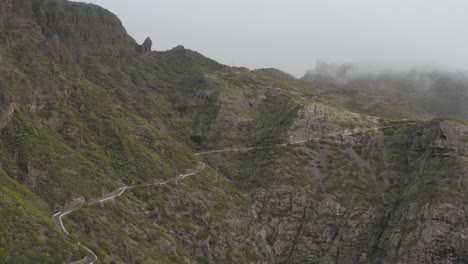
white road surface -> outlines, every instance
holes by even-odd
[[[109,196],[103,197],[97,200],[97,202],[92,202],[88,204],[102,203],[107,201],[112,200],[122,195],[126,190],[135,188],[139,187],[159,185],[165,185],[169,183],[168,181],[165,182],[150,184],[135,185],[133,186],[121,187],[114,192],[117,194],[112,194]],[[62,217],[75,211],[80,209],[82,207],[77,207],[75,208],[69,209],[63,212],[58,212],[52,216],[54,222],[60,229],[63,232],[67,235],[70,235],[63,224]],[[93,264],[98,258],[96,254],[90,249],[83,245],[79,244],[88,253],[86,257],[80,260],[69,263],[72,264]],[[196,174],[205,168],[205,163],[199,162],[197,169],[193,172],[185,174],[182,174],[176,177],[173,181],[183,180],[187,177],[192,176]]]
[[[375,131],[387,128],[396,127],[394,126],[386,126],[382,127],[377,127],[368,129],[364,129],[359,131],[350,133],[334,134],[328,134],[323,136],[325,137],[306,139],[290,143],[286,143],[267,146],[260,147],[238,148],[227,149],[217,150],[207,151],[193,154],[196,156],[218,153],[234,152],[247,151],[267,148],[268,147],[281,147],[301,144],[312,141],[317,141],[323,139],[327,137],[350,136],[362,133],[373,131]],[[411,125],[416,123],[408,123],[404,125]]]
[[[329,134],[324,137],[320,138],[315,138],[297,141],[297,142],[278,144],[266,147],[275,147],[275,146],[284,147],[292,145],[302,144],[311,141],[317,141],[325,138],[326,137],[346,136],[350,136],[361,133],[366,132],[380,130],[386,128],[393,127],[391,126],[387,126],[383,127],[377,127],[356,132],[351,133],[335,134]],[[111,196],[105,197],[99,199],[95,202],[89,203],[90,204],[100,203],[115,199],[125,193],[126,190],[139,187],[159,185],[160,186],[170,183],[167,181],[163,182],[151,184],[145,184],[132,186],[122,187],[116,190],[116,194],[112,194]],[[75,211],[80,209],[80,206],[63,212],[59,212],[53,215],[52,218],[55,223],[65,234],[69,235],[69,233],[66,229],[62,221],[62,217]],[[264,149],[265,147],[249,147],[247,148],[239,148],[216,150],[202,152],[193,154],[196,156],[217,153],[247,151],[259,149]],[[88,252],[87,256],[81,260],[73,262],[69,264],[91,264],[98,259],[97,258],[96,254],[86,247],[82,245],[79,245],[83,248]],[[205,168],[205,163],[200,162],[196,170],[190,173],[178,175],[173,181],[183,180],[187,177],[192,176],[196,174]],[[409,123],[405,125],[416,124],[414,123]]]

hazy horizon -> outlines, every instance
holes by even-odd
[[[121,19],[129,34],[140,43],[148,36],[152,37],[154,50],[167,50],[180,44],[227,65],[254,68],[274,67],[299,77],[309,70],[313,69],[317,61],[324,61],[337,64],[361,62],[385,65],[391,67],[436,67],[468,70],[468,53],[464,50],[468,45],[468,17],[465,13],[468,8],[468,2],[459,0],[438,1],[434,0],[426,1],[417,0],[407,1],[359,0],[355,1],[333,0],[327,1],[273,0],[269,1],[255,0],[228,1],[224,0],[201,0],[196,2],[185,0],[163,0],[159,1],[135,0],[130,3],[126,0],[88,0],[80,2],[88,2],[100,5],[114,13]]]

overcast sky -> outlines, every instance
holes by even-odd
[[[318,60],[335,63],[362,62],[377,62],[389,65],[416,66],[432,65],[468,70],[468,0],[462,0],[85,0],[104,7],[118,15],[129,33],[140,43],[148,36],[152,37],[154,50],[167,50],[179,44],[203,54],[224,64],[253,68],[274,67],[301,77],[308,70],[313,69]]]

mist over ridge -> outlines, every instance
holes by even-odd
[[[439,116],[448,116],[466,118],[468,117],[468,74],[464,71],[428,66],[421,66],[412,68],[407,67],[384,66],[381,64],[367,64],[363,63],[338,65],[324,62],[318,62],[316,68],[306,73],[302,80],[313,85],[324,88],[355,89],[359,89],[374,92],[386,96],[405,100],[415,104],[421,107],[427,111]]]
[[[168,50],[180,44],[197,51],[224,64],[232,66],[244,66],[252,69],[274,67],[301,78],[307,70],[312,70],[317,59],[339,64],[366,61],[373,61],[393,65],[406,65],[410,68],[419,65],[439,65],[443,68],[451,68],[468,70],[468,54],[464,51],[468,43],[468,18],[466,14],[468,2],[455,0],[441,1],[433,0],[425,1],[419,0],[411,1],[359,0],[353,1],[337,0],[323,1],[275,0],[266,2],[258,0],[223,1],[205,0],[196,1],[184,0],[173,1],[163,0],[158,1],[140,0],[132,1],[132,9],[127,0],[85,0],[101,5],[118,15],[130,34],[140,43],[149,35],[154,41],[154,49],[159,50]]]

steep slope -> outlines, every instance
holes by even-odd
[[[0,220],[0,257],[2,263],[30,263],[33,261],[41,263],[61,263],[72,258],[84,254],[76,247],[75,247],[71,240],[64,237],[55,227],[50,218],[51,212],[45,203],[39,199],[26,188],[17,182],[13,180],[2,171],[0,171],[0,212],[2,216]]]
[[[3,68],[6,73],[2,78],[3,110],[2,139],[5,147],[12,150],[2,157],[6,172],[26,185],[54,207],[60,207],[83,195],[96,195],[105,187],[112,189],[118,185],[138,180],[152,179],[154,174],[159,174],[162,178],[175,174],[180,167],[192,167],[196,163],[192,157],[185,153],[184,147],[174,142],[166,135],[143,118],[125,107],[119,107],[113,97],[103,88],[89,82],[80,67],[67,52],[66,46],[57,49],[59,62],[49,58],[46,48],[51,40],[44,38],[37,27],[27,25],[19,31],[14,30],[2,32],[4,43],[2,50],[5,55]]]
[[[181,46],[165,52],[151,52],[151,39],[138,46],[114,15],[97,6],[60,0],[11,0],[0,2],[0,160],[2,185],[0,201],[4,213],[13,216],[2,218],[0,253],[11,263],[68,262],[87,255],[76,246],[80,242],[96,253],[100,263],[305,263],[412,262],[465,261],[463,219],[459,208],[464,208],[466,163],[466,126],[452,121],[424,121],[433,117],[420,108],[362,91],[350,94],[325,91],[274,69],[251,70],[227,67]],[[196,168],[198,159],[206,160],[209,164],[199,175],[168,185],[130,189],[111,201],[91,205],[87,203],[125,186],[159,182]],[[71,235],[62,234],[50,219],[54,212],[85,205],[62,219]],[[194,152],[226,148],[226,152],[195,156]],[[439,222],[440,209],[449,214],[448,222]],[[240,153],[229,148],[244,148]]]
[[[109,202],[100,206],[90,206],[78,214],[72,214],[65,220],[66,224],[80,236],[80,240],[87,243],[103,262],[144,263],[264,263],[265,259],[255,231],[261,228],[259,224],[252,220],[252,215],[249,209],[250,202],[224,178],[207,169],[200,173],[177,183],[158,187],[139,188],[126,193],[113,202]]]
[[[274,70],[259,70],[253,71],[243,68],[232,68],[221,65],[194,52],[180,46],[169,51],[156,53],[151,56],[141,56],[123,61],[109,58],[92,61],[83,65],[88,79],[104,87],[140,114],[156,123],[165,124],[168,131],[184,141],[199,149],[213,149],[231,146],[248,146],[266,143],[264,138],[280,132],[277,128],[286,126],[275,124],[293,122],[293,116],[309,106],[328,106],[327,111],[332,112],[340,119],[351,121],[350,114],[346,114],[345,110],[356,110],[352,105],[340,103],[342,99],[359,104],[371,104],[372,107],[362,107],[359,112],[373,115],[377,118],[393,118],[426,119],[432,116],[419,108],[393,100],[376,96],[349,97],[337,92],[340,97],[336,99],[329,94],[305,85],[293,77],[281,74]]]
[[[467,181],[467,145],[468,125],[439,120],[434,122],[417,124],[413,123],[394,124],[381,130],[346,136],[339,135],[286,147],[281,146],[235,154],[207,154],[206,159],[221,172],[228,176],[242,189],[249,193],[254,201],[253,207],[263,228],[265,247],[273,263],[445,263],[462,263],[467,261],[465,242]]]
[[[59,1],[55,0],[51,1],[47,0],[36,0],[32,2],[36,20],[46,38],[50,39],[59,40],[70,50],[78,62],[85,59],[89,56],[98,56],[123,58],[132,57],[142,49],[136,49],[138,46],[134,39],[128,35],[119,19],[115,15],[104,9],[98,6],[84,3],[70,2],[65,0]]]
[[[2,256],[9,263],[64,262],[83,257],[86,253],[76,247],[76,243],[81,241],[74,231],[68,239],[54,227],[50,218],[54,212],[79,205],[123,186],[143,182],[151,182],[172,177],[188,169],[196,167],[197,162],[188,147],[176,142],[167,132],[157,115],[153,119],[140,110],[130,101],[132,97],[121,97],[113,91],[112,84],[118,82],[118,77],[109,83],[94,82],[89,65],[109,68],[115,60],[123,64],[123,58],[139,61],[148,47],[135,46],[116,17],[103,9],[95,6],[64,1],[2,1],[2,29],[0,33],[1,75],[1,167],[5,172],[2,177],[11,182],[2,189],[2,203],[7,205],[3,210],[12,217],[3,218]],[[35,202],[29,203],[22,198],[25,188],[17,183],[24,184],[32,193],[27,194]],[[228,219],[229,215],[220,215],[210,222],[218,226]],[[148,253],[149,247],[138,247],[133,254]],[[240,199],[232,209],[244,211]],[[239,241],[245,241],[249,232],[238,234]],[[100,248],[92,241],[88,246],[100,253]],[[145,196],[138,201],[139,205],[149,202],[150,198]],[[152,219],[143,219],[142,226],[151,225]],[[253,222],[253,217],[248,213],[243,222]],[[210,256],[211,250],[204,250],[201,258]],[[117,258],[119,252],[109,251],[110,256]],[[223,182],[221,188],[229,188],[230,182]],[[80,27],[85,19],[89,24],[86,28]],[[121,83],[114,89],[123,89],[125,84]],[[202,221],[200,229],[205,228],[208,223]],[[254,252],[252,258],[261,257],[258,252]],[[213,198],[211,203],[221,203]],[[192,245],[191,250],[202,245]],[[237,254],[235,258],[249,255]],[[110,232],[119,232],[117,227]]]

